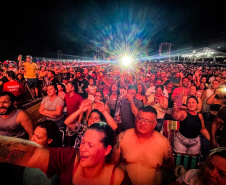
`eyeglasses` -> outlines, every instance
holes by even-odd
[[[147,124],[153,124],[157,121],[153,121],[146,119],[144,119],[138,116],[136,116],[136,120],[139,122],[141,122]]]

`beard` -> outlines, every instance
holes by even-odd
[[[0,107],[0,109],[6,109],[6,112],[1,113],[3,112],[0,112],[0,115],[6,115],[12,112],[14,108],[14,107],[15,106],[11,105],[8,107]]]

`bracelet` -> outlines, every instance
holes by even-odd
[[[131,103],[134,101],[132,100],[130,101],[128,102]]]

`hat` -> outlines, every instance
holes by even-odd
[[[30,58],[32,61],[32,56],[28,55],[27,54],[26,58]]]

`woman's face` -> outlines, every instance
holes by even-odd
[[[191,86],[190,89],[190,95],[195,95],[196,93],[196,87],[195,86]]]
[[[92,129],[88,129],[85,133],[81,141],[79,149],[81,160],[80,158],[80,163],[82,167],[94,167],[100,163],[101,161],[105,161],[107,155],[110,153],[111,149],[111,147],[109,150],[110,144],[106,149],[104,146],[102,142],[101,141],[104,137],[105,136],[104,133]]]
[[[118,88],[116,84],[113,84],[111,88],[112,91],[115,92],[119,89]]]
[[[139,93],[143,92],[142,91],[142,85],[138,84],[137,87]]]
[[[188,110],[193,111],[197,110],[197,101],[193,98],[189,98],[187,102],[187,104]]]
[[[96,92],[95,97],[95,101],[101,101],[103,98],[101,93],[100,92]]]
[[[156,91],[155,95],[157,96],[161,96],[163,92],[161,88],[157,88]]]
[[[47,92],[48,96],[52,96],[56,95],[56,91],[57,92],[53,86],[52,85],[47,87]]]
[[[31,136],[31,141],[32,141],[45,147],[47,147],[49,143],[50,144],[52,141],[52,139],[48,139],[46,129],[39,126],[34,130],[34,133],[32,137]]]
[[[203,90],[205,89],[205,84],[203,83],[200,84],[200,89]]]
[[[226,183],[226,159],[219,156],[215,155],[208,161],[206,167],[204,169],[204,184],[207,185],[216,185],[214,184],[221,185],[225,185]]]
[[[91,114],[88,120],[88,126],[92,125],[94,123],[102,121],[100,119],[100,115],[98,113],[94,112],[92,113]]]
[[[17,77],[20,81],[22,79],[22,75],[18,75]]]
[[[61,92],[63,89],[61,85],[57,85],[58,92]]]
[[[93,79],[90,79],[89,82],[90,85],[93,85]]]

